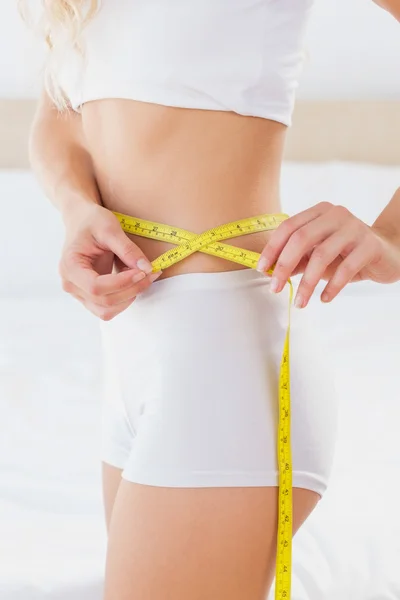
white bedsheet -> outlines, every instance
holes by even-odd
[[[1,173],[0,180],[3,219],[0,224],[0,256],[9,251],[0,282],[0,536],[0,600],[100,600],[106,540],[102,511],[99,461],[100,397],[99,380],[101,361],[97,320],[59,290],[56,272],[63,230],[28,173]],[[341,404],[340,436],[330,487],[320,504],[293,541],[293,600],[392,600],[400,598],[400,518],[398,508],[400,496],[399,388],[400,330],[399,308],[400,286],[376,286],[370,283],[353,285],[329,307],[321,304],[316,297],[311,305],[329,345]],[[400,169],[339,164],[321,165],[285,165],[282,186],[285,211],[294,213],[322,199],[345,204],[370,224],[400,181]]]

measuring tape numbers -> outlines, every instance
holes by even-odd
[[[219,226],[198,234],[183,229],[114,212],[120,223],[123,230],[127,233],[171,243],[177,246],[162,254],[152,262],[153,272],[163,270],[182,260],[195,252],[201,252],[219,257],[255,269],[260,257],[259,253],[222,243],[225,240],[252,233],[276,229],[289,216],[284,214],[267,214],[240,220]],[[292,548],[292,521],[293,515],[292,492],[292,478],[290,392],[290,368],[289,356],[290,312],[293,296],[293,285],[288,280],[290,289],[288,323],[280,368],[279,387],[279,413],[277,441],[279,482],[278,505],[278,522],[275,591],[275,600],[290,600],[291,590]],[[274,272],[270,268],[269,273]]]

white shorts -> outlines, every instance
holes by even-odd
[[[103,337],[105,388],[103,430],[103,461],[121,469],[126,480],[148,485],[174,487],[278,486],[277,460],[278,394],[280,364],[288,320],[289,285],[278,295],[269,293],[269,277],[248,269],[228,272],[184,274],[157,281],[126,310],[112,321],[101,324]],[[313,490],[322,495],[326,488],[331,468],[336,436],[337,404],[331,375],[307,314],[310,309],[300,310],[293,308],[290,341],[292,454],[293,464],[293,486]]]

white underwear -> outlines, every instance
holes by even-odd
[[[278,486],[277,435],[279,371],[288,319],[289,286],[278,295],[269,292],[270,278],[252,269],[217,273],[189,273],[157,281],[126,310],[110,322],[101,323],[103,338],[105,387],[103,429],[103,461],[123,470],[123,479],[142,484],[173,487]],[[290,342],[291,434],[293,469],[293,486],[313,490],[322,495],[326,488],[332,464],[337,428],[337,400],[334,393],[333,379],[306,310],[292,309]]]

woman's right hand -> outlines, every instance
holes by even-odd
[[[77,299],[89,310],[104,321],[110,320],[130,306],[138,294],[148,288],[154,280],[160,276],[161,272],[153,273],[151,264],[137,245],[132,242],[122,229],[119,220],[110,210],[91,202],[77,205],[73,212],[63,215],[66,229],[66,237],[59,268],[63,289]],[[118,272],[112,272],[114,261]]]

